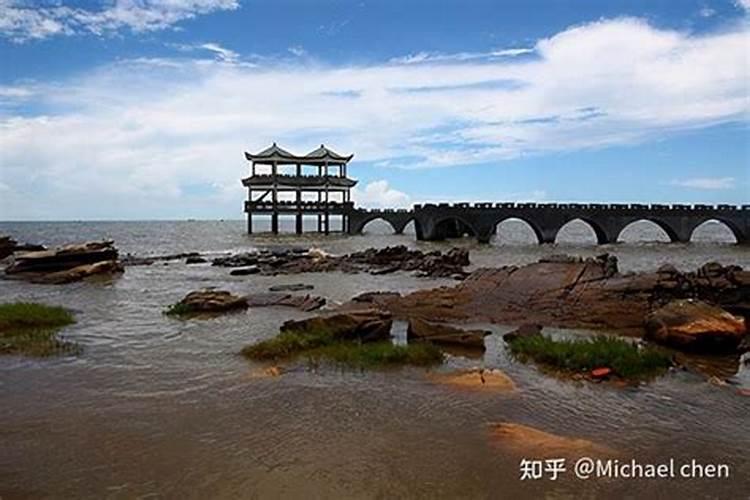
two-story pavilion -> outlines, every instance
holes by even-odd
[[[350,196],[350,189],[358,182],[347,177],[347,165],[354,155],[344,156],[340,155],[322,145],[313,151],[303,156],[297,156],[274,144],[257,154],[245,153],[245,157],[251,164],[251,175],[241,181],[248,190],[248,199],[245,203],[248,234],[253,232],[253,215],[271,216],[271,232],[275,234],[279,233],[279,215],[295,216],[295,232],[300,235],[303,231],[303,215],[317,215],[317,230],[327,234],[332,231],[331,224],[331,216],[335,216],[341,220],[339,231],[348,232],[349,214],[353,208]]]

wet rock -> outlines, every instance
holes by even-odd
[[[188,257],[187,256],[185,263],[190,265],[191,264],[195,264],[206,263],[207,261],[206,259],[198,255],[192,255]]]
[[[370,304],[390,299],[400,298],[402,296],[397,292],[375,291],[377,292],[367,292],[360,294],[356,296],[352,299],[353,302]]]
[[[233,269],[230,271],[230,275],[237,276],[253,275],[261,272],[260,268],[256,265],[245,267]]]
[[[164,262],[165,264],[169,261],[186,259],[186,264],[190,264],[194,262],[187,262],[189,260],[198,258],[202,258],[198,252],[184,252],[179,253],[151,256],[138,256],[130,254],[125,255],[121,260],[121,263],[126,266],[151,265],[157,262]]]
[[[507,343],[512,341],[517,338],[522,337],[536,336],[541,335],[542,330],[542,326],[538,324],[528,323],[522,325],[516,329],[510,332],[503,335],[503,340]]]
[[[461,389],[476,390],[492,392],[510,392],[515,390],[515,384],[505,373],[497,369],[474,369],[448,373],[432,372],[428,373],[428,377],[431,381]]]
[[[172,307],[172,311],[176,314],[215,313],[244,309],[248,307],[248,302],[246,298],[234,295],[227,291],[206,289],[190,292],[179,302]]]
[[[43,245],[27,244],[20,244],[11,237],[0,235],[0,260],[4,259],[16,252],[23,252],[42,251],[47,249]]]
[[[484,330],[465,330],[444,324],[431,322],[417,318],[413,318],[409,320],[407,331],[407,339],[410,341],[425,341],[437,344],[446,345],[454,345],[485,350],[484,337],[492,333]]]
[[[240,254],[215,258],[212,262],[212,266],[233,267],[241,267],[252,266],[258,264],[259,260],[258,254],[252,253],[242,253]]]
[[[738,344],[737,350],[739,353],[743,353],[750,352],[750,335],[745,335],[745,336],[742,341]]]
[[[313,290],[315,286],[306,284],[297,283],[295,284],[284,284],[271,286],[268,290],[272,292],[291,291],[298,291]]]
[[[733,351],[738,348],[746,333],[746,327],[744,318],[737,317],[720,308],[700,301],[690,300],[677,300],[655,310],[647,316],[645,324],[645,338],[674,348],[694,351],[711,352]]]
[[[296,295],[280,293],[267,293],[263,294],[255,294],[247,296],[246,298],[250,307],[261,307],[278,306],[293,307],[307,312],[319,309],[326,304],[326,299],[323,297],[307,295]]]
[[[38,283],[68,283],[96,275],[104,275],[111,276],[122,272],[123,268],[118,259],[118,252],[111,241],[104,241],[67,245],[51,250],[37,251],[18,254],[14,256],[13,263],[5,269],[5,273],[10,276]]]
[[[366,342],[390,339],[390,334],[392,323],[391,315],[377,310],[363,310],[351,312],[331,314],[299,320],[291,320],[284,323],[281,328],[282,332],[289,331],[302,333],[324,331],[329,332],[335,337],[344,340],[355,340]]]
[[[533,457],[537,459],[558,458],[603,457],[615,456],[615,454],[611,449],[588,440],[557,435],[553,434],[531,427],[520,424],[504,422],[492,425],[490,432],[493,443],[524,457]]]
[[[675,274],[654,272],[621,274],[617,271],[615,257],[604,255],[596,258],[580,259],[555,258],[527,265],[477,269],[457,286],[420,290],[399,298],[372,299],[373,305],[390,312],[398,319],[417,317],[449,323],[466,321],[505,324],[535,323],[548,326],[613,330],[641,336],[646,315],[654,309],[675,299],[696,298],[718,305],[737,314],[750,315],[750,273],[736,266],[702,268],[696,272]],[[352,301],[341,308],[357,308],[358,302]]]
[[[599,367],[601,368],[596,368],[592,370],[590,374],[593,379],[603,379],[608,377],[612,374],[612,370],[610,368],[606,367]]]

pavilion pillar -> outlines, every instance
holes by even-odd
[[[302,202],[301,191],[301,187],[302,186],[298,185],[296,191],[296,211],[297,209],[295,224],[295,231],[297,235],[301,235],[303,232],[303,219],[301,203]],[[298,163],[296,167],[296,174],[297,178],[301,178],[301,164]]]
[[[329,182],[328,175],[329,173],[327,159],[325,165],[325,234],[328,235],[330,231],[330,224],[329,201]]]
[[[252,188],[248,186],[247,219],[247,233],[252,235]]]
[[[278,225],[278,199],[277,172],[277,163],[275,160],[272,165],[273,188],[272,193],[272,204],[273,208],[271,222],[271,230],[273,234],[278,234],[279,230]]]
[[[318,208],[317,221],[317,231],[318,233],[322,232],[322,216],[320,212],[320,206],[322,199],[322,193],[318,188],[317,195]],[[318,168],[318,176],[322,178],[323,174],[323,167],[319,165]]]

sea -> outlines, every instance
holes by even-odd
[[[129,267],[119,279],[52,286],[0,279],[0,301],[34,301],[65,306],[74,312],[78,321],[60,333],[83,348],[79,354],[47,358],[0,356],[0,498],[469,498],[746,498],[750,487],[750,399],[733,386],[689,371],[674,371],[641,386],[621,387],[560,379],[509,357],[501,337],[510,325],[478,325],[492,330],[484,356],[449,355],[442,370],[498,367],[512,378],[518,389],[508,393],[467,391],[436,383],[424,368],[365,370],[296,363],[278,377],[267,376],[264,365],[245,360],[239,353],[245,345],[274,336],[284,321],[311,315],[287,308],[259,308],[209,319],[178,320],[161,313],[191,290],[212,286],[241,294],[266,292],[272,285],[305,283],[334,306],[367,291],[411,291],[455,284],[454,280],[419,278],[405,272],[386,275],[317,273],[282,276],[229,276],[229,269],[179,260]],[[696,229],[692,243],[669,243],[659,228],[643,221],[626,228],[617,244],[596,246],[593,231],[583,224],[566,226],[555,244],[536,245],[531,229],[519,220],[502,223],[490,245],[480,245],[470,238],[437,242],[417,242],[412,229],[396,236],[382,220],[371,223],[362,236],[246,234],[244,221],[0,222],[0,233],[24,242],[52,245],[111,238],[122,255],[151,256],[196,251],[211,257],[262,248],[305,247],[339,255],[372,247],[404,245],[426,251],[468,248],[473,268],[525,264],[553,254],[592,256],[607,253],[617,256],[621,272],[649,271],[667,263],[689,272],[710,261],[750,267],[750,249],[734,245],[730,230],[715,222]],[[490,431],[496,423],[517,423],[557,435],[589,440],[615,450],[619,460],[644,464],[678,463],[727,464],[729,478],[580,479],[574,474],[575,458],[568,457],[559,478],[521,479],[521,461],[540,459],[499,444]],[[749,374],[734,360],[726,374],[748,387]],[[548,329],[552,335],[593,335],[593,331]],[[405,325],[396,323],[393,335],[404,335]]]

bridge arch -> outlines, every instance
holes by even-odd
[[[629,221],[621,227],[615,236],[614,241],[620,241],[623,234],[632,226],[639,223],[648,222],[653,226],[654,225],[664,233],[668,239],[669,242],[675,242],[680,241],[679,235],[678,235],[676,230],[667,223],[655,217],[644,217]],[[657,239],[655,240],[637,240],[640,241],[662,241]]]
[[[609,238],[603,227],[593,220],[585,217],[576,217],[566,221],[563,225],[558,228],[555,233],[555,243],[561,243],[559,239],[561,232],[567,229],[573,228],[577,225],[581,228],[577,231],[583,236],[583,232],[587,229],[590,231],[596,244],[604,244],[609,243]],[[564,241],[563,243],[587,243],[584,241]]]
[[[492,225],[492,234],[497,240],[497,233],[498,227],[505,223],[512,223],[519,222],[529,228],[535,239],[537,244],[544,242],[543,232],[537,224],[527,218],[515,216],[507,216],[497,219]]]
[[[728,236],[724,242],[729,243],[739,243],[744,239],[740,228],[727,219],[715,218],[708,218],[699,222],[690,230],[690,242],[701,241],[700,236],[701,229],[706,227],[711,224],[715,224],[720,227],[725,236]],[[707,241],[716,242],[717,238],[712,238]],[[697,239],[695,233],[699,233]],[[730,241],[733,237],[734,241]]]
[[[450,215],[437,220],[434,225],[434,231],[438,239],[455,238],[463,237],[465,235],[477,237],[481,236],[478,231],[475,225],[471,223],[461,216]]]
[[[364,220],[358,223],[358,227],[356,232],[362,234],[367,233],[367,226],[373,223],[379,222],[383,223],[388,226],[392,230],[394,234],[397,233],[397,228],[394,223],[381,215],[377,215]],[[374,233],[377,234],[382,234],[380,233]]]

